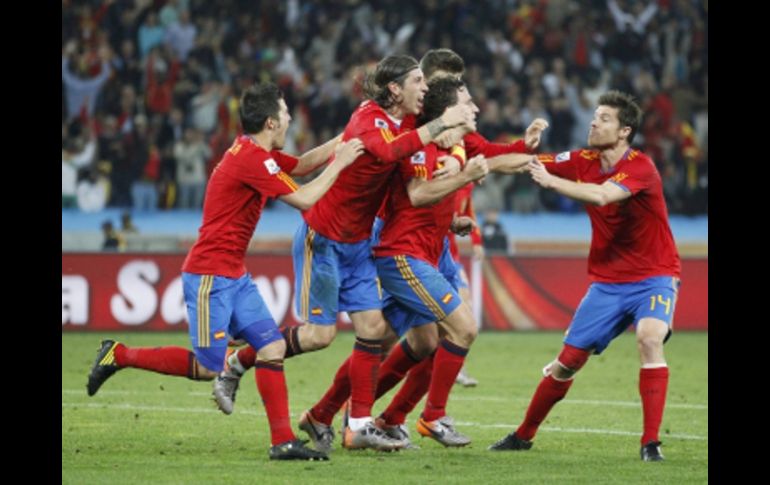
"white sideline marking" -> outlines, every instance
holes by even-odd
[[[136,410],[149,411],[204,414],[222,414],[219,410],[206,408],[151,406],[144,405],[85,403],[62,402],[62,408],[74,408],[78,407],[96,409],[116,409],[136,411]],[[639,432],[600,429],[548,427],[541,427],[541,431],[572,433],[584,433],[608,435],[633,436],[638,436]],[[456,422],[457,425],[487,428],[499,428],[512,429],[517,425],[502,423],[485,424],[474,422]],[[677,439],[707,441],[709,437],[686,434],[670,434],[663,437]],[[265,416],[265,412],[259,412],[252,410],[238,410],[238,414],[260,416]],[[292,418],[299,414],[291,413]]]
[[[572,404],[593,405],[627,407],[640,407],[641,403],[637,401],[617,401],[595,400],[584,400],[564,399],[559,404]],[[522,401],[529,402],[530,398],[509,398],[494,396],[462,396],[453,394],[450,399],[454,401],[482,401],[497,402]],[[708,410],[708,405],[698,404],[672,403],[666,403],[666,409]],[[98,394],[113,395],[133,395],[158,394],[159,391],[135,391],[113,390],[100,390]],[[211,396],[211,392],[193,391],[185,393],[174,393],[178,395],[182,394],[192,396]],[[85,395],[85,390],[67,389],[62,389],[62,394],[80,394]]]
[[[642,402],[636,401],[619,401],[563,399],[559,404],[571,404],[594,405],[608,406],[629,407],[640,407]],[[491,401],[495,402],[524,401],[529,402],[530,398],[509,398],[494,396],[488,396],[452,395],[450,399],[460,401]],[[708,410],[708,405],[698,404],[674,403],[666,403],[666,409],[691,409]]]

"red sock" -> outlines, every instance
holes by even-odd
[[[403,379],[407,372],[421,360],[416,356],[406,340],[403,340],[400,344],[395,346],[388,355],[384,362],[380,365],[376,391],[375,394],[375,400],[382,396],[390,390]]]
[[[669,379],[669,371],[668,367],[661,367],[657,368],[640,369],[639,380],[639,391],[641,396],[642,402],[644,426],[644,432],[641,439],[642,446],[651,441],[659,441],[659,431],[665,406],[667,387]]]
[[[348,357],[340,367],[335,375],[332,385],[326,392],[319,402],[310,409],[311,413],[314,419],[330,426],[335,415],[350,396],[351,389],[349,372],[351,357]]]
[[[249,345],[236,350],[236,354],[238,360],[245,370],[247,370],[254,367],[256,361],[257,351]]]
[[[255,364],[255,374],[257,387],[265,407],[271,432],[271,444],[274,445],[297,439],[292,431],[289,415],[288,395],[283,366],[283,360],[275,360],[273,361],[260,361]]]
[[[114,351],[115,361],[118,366],[144,369],[164,374],[187,377],[193,380],[198,380],[196,361],[194,353],[185,348],[177,347],[130,348],[118,343]]]
[[[395,425],[404,424],[407,415],[413,410],[428,391],[430,384],[434,357],[431,355],[413,367],[408,373],[404,383],[387,408],[382,414],[382,416],[388,425]]]
[[[446,415],[445,409],[449,394],[457,376],[464,363],[468,350],[455,344],[444,338],[440,342],[434,358],[431,380],[426,403],[422,416],[427,421],[433,421]]]
[[[351,404],[350,417],[355,418],[370,417],[373,404],[380,362],[381,348],[381,340],[374,340],[357,337],[352,355],[350,359],[349,371],[351,386]]]
[[[542,379],[534,394],[527,410],[525,418],[516,431],[517,437],[526,440],[531,440],[536,433],[539,426],[545,418],[554,405],[564,397],[572,384],[573,380],[561,381],[555,380],[551,374]]]

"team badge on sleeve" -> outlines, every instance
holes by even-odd
[[[411,164],[416,165],[424,165],[425,163],[425,152],[423,151],[417,151],[411,158]]]
[[[570,160],[570,153],[569,151],[565,151],[560,153],[556,155],[555,160],[556,163],[562,162]]]
[[[389,127],[388,123],[384,120],[379,118],[375,118],[374,121],[375,127],[382,129],[388,129]]]
[[[280,168],[275,161],[271,158],[269,158],[263,162],[268,172],[272,175],[276,174],[276,173],[280,172]]]

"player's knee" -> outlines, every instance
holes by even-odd
[[[435,333],[423,333],[419,338],[412,341],[408,339],[409,343],[417,357],[422,359],[430,355],[436,350],[439,341],[438,334],[434,332]]]
[[[196,367],[197,375],[197,380],[201,380],[208,381],[212,380],[218,376],[218,372],[211,370],[204,366],[196,359],[195,363]]]
[[[649,334],[638,334],[637,337],[637,347],[642,354],[659,351],[662,349],[665,335]]]
[[[261,348],[257,352],[257,359],[265,361],[266,360],[279,360],[284,359],[286,351],[286,344],[285,340],[281,339],[273,341]]]
[[[308,339],[310,344],[306,350],[303,346],[304,351],[322,349],[328,347],[333,341],[336,335],[336,325],[320,326],[316,326],[314,325]]]
[[[565,344],[557,359],[544,369],[544,374],[548,375],[548,373],[552,374],[555,379],[562,380],[566,380],[572,378],[585,364],[590,356],[590,352],[567,344]]]

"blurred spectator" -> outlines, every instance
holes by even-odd
[[[139,231],[137,227],[133,222],[132,217],[130,212],[124,211],[121,215],[121,232],[123,235],[132,234],[138,234]]]
[[[120,234],[114,229],[113,224],[110,220],[105,220],[102,225],[102,230],[104,238],[102,247],[103,251],[123,251],[125,247],[125,244]]]
[[[174,147],[174,156],[176,160],[176,178],[179,194],[177,207],[185,209],[201,209],[205,192],[206,176],[205,170],[207,161],[211,156],[211,150],[205,142],[201,132],[192,128],[188,128],[182,141],[177,142]]]
[[[449,47],[462,55],[466,64],[466,80],[481,111],[478,129],[490,139],[507,141],[520,136],[533,116],[543,116],[552,123],[539,150],[545,153],[583,147],[598,96],[610,89],[629,89],[646,112],[637,143],[654,157],[662,175],[671,212],[698,214],[707,211],[708,155],[708,3],[702,0],[596,0],[591,2],[525,0],[484,2],[419,0],[316,2],[213,2],[182,0],[120,0],[104,2],[66,2],[62,4],[62,122],[96,120],[99,142],[93,159],[112,163],[111,207],[131,207],[130,187],[153,178],[153,164],[136,166],[134,118],[146,115],[161,132],[150,134],[147,153],[161,153],[162,167],[154,182],[162,187],[161,207],[174,204],[176,176],[172,149],[189,126],[198,129],[212,150],[207,173],[238,134],[237,100],[244,87],[267,78],[279,83],[297,123],[287,136],[286,146],[301,151],[314,141],[335,135],[361,100],[361,72],[390,52],[421,56],[428,48]],[[522,181],[492,180],[478,191],[478,197],[487,207],[540,209],[538,193]],[[79,168],[63,164],[63,203],[72,204]],[[691,125],[700,155],[687,158],[682,152],[681,123]],[[62,147],[79,154],[83,143],[74,135],[64,137]],[[560,211],[573,209],[557,200],[542,202],[546,210]]]
[[[79,209],[84,212],[100,212],[106,205],[109,194],[109,180],[94,167],[88,173],[87,177],[80,181],[77,187],[77,204]]]
[[[482,243],[485,250],[489,252],[508,252],[508,238],[501,225],[498,219],[498,211],[494,209],[490,209],[484,213],[484,221],[481,226]]]

